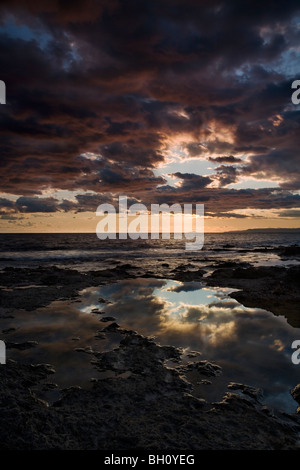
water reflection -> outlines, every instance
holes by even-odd
[[[76,385],[87,387],[90,385],[90,379],[97,376],[97,372],[90,363],[92,357],[81,350],[89,347],[99,350],[111,349],[119,344],[120,338],[116,338],[112,335],[105,340],[97,340],[94,335],[102,326],[96,316],[83,314],[77,307],[76,303],[71,304],[65,301],[55,301],[50,306],[32,311],[17,310],[13,312],[13,317],[1,320],[1,330],[10,332],[2,336],[6,343],[21,343],[25,341],[37,341],[37,346],[24,350],[19,350],[14,347],[7,349],[7,358],[27,363],[49,363],[54,366],[56,372],[53,376],[49,376],[49,381],[57,383],[60,388]]]
[[[37,341],[38,345],[34,348],[23,351],[12,349],[7,350],[8,358],[36,363],[52,363],[58,372],[50,380],[58,383],[60,387],[75,385],[86,386],[90,379],[97,376],[97,372],[90,363],[91,355],[73,349],[91,347],[99,351],[111,349],[118,346],[120,339],[118,334],[109,334],[106,339],[96,339],[94,334],[108,324],[101,321],[105,317],[114,317],[121,327],[135,330],[142,334],[155,337],[160,344],[167,344],[183,348],[187,358],[190,351],[200,351],[198,358],[214,361],[223,367],[223,375],[213,379],[213,386],[195,382],[195,392],[211,401],[220,400],[230,380],[260,387],[265,391],[265,403],[294,413],[297,406],[288,391],[299,382],[300,367],[291,363],[291,344],[296,339],[300,339],[300,330],[290,326],[284,317],[275,316],[270,312],[256,308],[247,308],[228,296],[233,289],[202,286],[199,282],[181,282],[170,280],[141,278],[124,280],[110,285],[85,289],[81,292],[78,300],[71,303],[67,301],[56,301],[47,307],[38,309],[32,312],[18,311],[12,313],[14,317],[1,321],[2,330],[11,330],[3,339],[13,342]]]
[[[290,412],[294,412],[296,408],[294,400],[290,397],[289,390],[299,382],[299,369],[291,361],[291,345],[293,340],[300,337],[300,331],[290,326],[284,317],[275,316],[270,312],[256,308],[247,308],[228,296],[232,289],[202,287],[198,282],[179,282],[171,280],[143,279],[122,281],[99,289],[89,289],[83,292],[83,304],[79,308],[85,310],[97,305],[97,298],[102,297],[111,302],[101,307],[107,316],[114,316],[122,327],[134,329],[143,334],[153,336],[162,344],[170,344],[190,350],[196,350],[202,353],[202,358],[217,362],[223,369],[223,376],[216,380],[220,386],[200,388],[202,394],[207,393],[210,399],[219,398],[228,381],[236,381],[263,388],[265,395],[265,402]]]

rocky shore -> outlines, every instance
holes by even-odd
[[[264,404],[262,390],[239,383],[228,383],[228,390],[221,401],[213,402],[194,395],[193,384],[188,378],[192,371],[198,381],[207,381],[222,374],[221,366],[196,356],[186,363],[182,359],[182,350],[171,345],[160,345],[153,339],[121,326],[112,317],[98,324],[102,327],[94,334],[98,341],[119,335],[119,346],[107,351],[101,351],[90,347],[79,349],[78,353],[87,354],[95,370],[102,373],[103,377],[93,378],[90,388],[71,387],[60,391],[60,397],[52,402],[41,399],[41,392],[57,388],[53,366],[49,364],[26,364],[9,359],[0,366],[0,403],[1,411],[0,450],[37,450],[41,449],[86,450],[136,449],[153,450],[256,449],[273,450],[284,449],[299,449],[300,415],[275,411]],[[291,325],[299,327],[299,267],[255,267],[233,262],[220,265],[210,273],[201,267],[197,261],[189,263],[161,263],[159,270],[150,267],[141,273],[140,268],[131,264],[114,266],[110,269],[87,272],[51,267],[23,268],[6,268],[0,273],[1,301],[0,321],[13,314],[14,309],[33,310],[59,299],[75,299],[83,288],[141,275],[181,280],[199,280],[211,286],[216,285],[240,289],[230,295],[245,305],[260,307],[286,317]],[[28,341],[17,345],[9,344],[10,348],[24,349],[36,346]],[[299,386],[291,390],[291,395],[300,405]]]
[[[287,318],[288,323],[294,327],[300,328],[300,265],[288,267],[242,267],[238,266],[233,267],[229,263],[229,266],[220,267],[213,272],[206,280],[210,285],[228,287],[238,289],[240,291],[229,294],[234,298],[247,307],[259,307],[270,311],[276,315],[282,315]]]

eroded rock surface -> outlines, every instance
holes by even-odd
[[[275,416],[261,402],[261,395],[258,390],[242,384],[230,383],[229,387],[243,394],[228,392],[218,403],[210,403],[193,395],[192,386],[183,376],[185,370],[190,370],[192,366],[180,364],[181,350],[170,346],[160,346],[153,340],[130,330],[120,329],[116,323],[111,331],[108,327],[102,334],[108,335],[117,330],[121,336],[120,346],[111,351],[103,352],[88,350],[96,370],[113,372],[112,378],[92,379],[92,388],[71,387],[60,391],[60,399],[51,404],[38,398],[39,390],[51,390],[57,387],[47,379],[55,371],[48,365],[23,365],[10,360],[0,367],[0,400],[2,423],[0,430],[0,449],[36,450],[41,449],[85,450],[105,449],[179,449],[183,450],[214,449],[298,449],[298,435],[300,431],[300,417],[283,413]],[[221,370],[217,365],[204,361],[197,361],[193,367],[201,374],[208,375],[220,374]],[[174,359],[174,368],[166,367],[166,361]]]

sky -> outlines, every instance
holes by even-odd
[[[96,215],[97,207],[105,202],[117,206],[119,196],[126,196],[131,203],[154,204],[204,204],[206,232],[266,228],[299,228],[300,204],[300,106],[292,102],[292,83],[300,78],[300,0],[244,0],[106,0],[66,1],[2,0],[0,7],[0,79],[6,84],[6,104],[0,104],[0,154],[1,176],[0,199],[0,232],[94,232],[99,219]]]

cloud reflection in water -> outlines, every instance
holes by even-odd
[[[134,329],[143,334],[153,336],[162,344],[169,344],[187,349],[185,351],[196,350],[202,353],[201,358],[217,362],[223,369],[222,387],[230,381],[241,382],[262,388],[265,394],[265,402],[292,412],[296,409],[294,400],[290,397],[289,390],[299,382],[299,370],[291,361],[291,345],[293,340],[300,337],[300,331],[290,326],[284,317],[275,316],[270,312],[257,308],[247,308],[228,296],[233,289],[205,287],[196,282],[181,282],[170,280],[144,279],[129,279],[90,292],[86,299],[91,299],[96,295],[108,299],[111,303],[104,307],[106,315],[115,317],[122,327]]]

